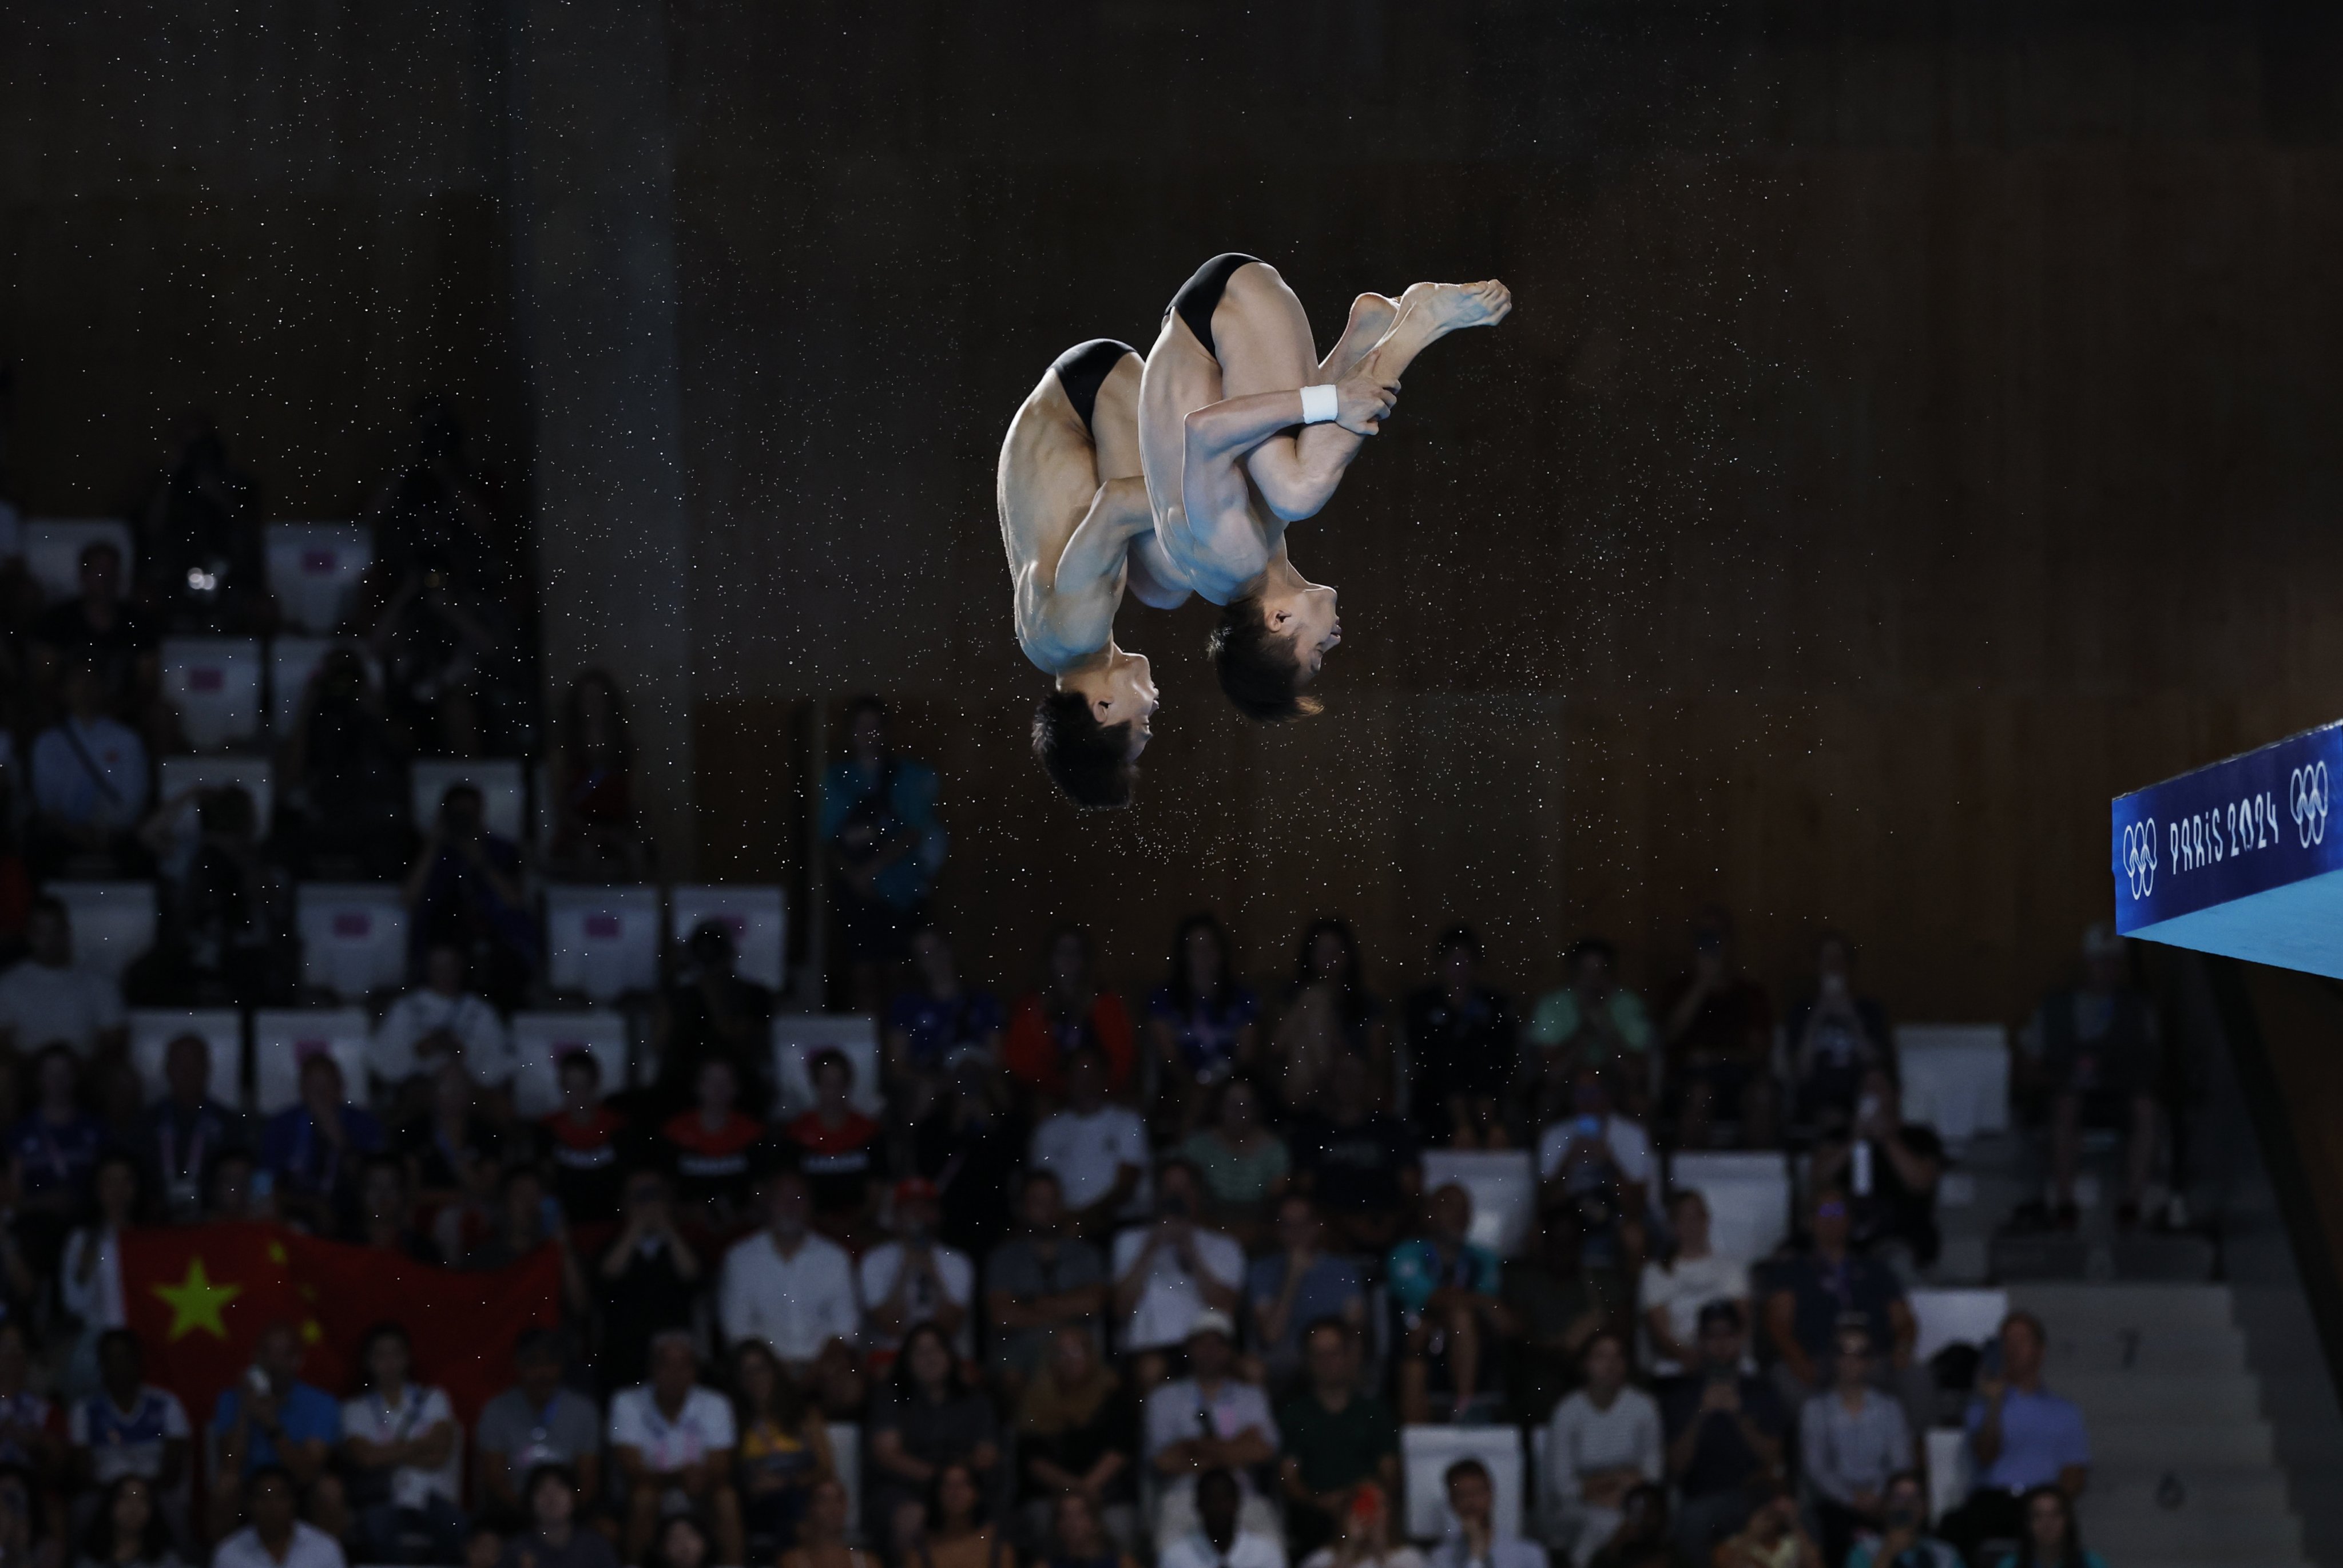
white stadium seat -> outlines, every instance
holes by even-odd
[[[655,988],[659,972],[660,906],[658,889],[641,886],[606,888],[552,886],[546,890],[545,906],[548,983],[553,990],[580,993],[596,1001],[609,1001],[624,994]]]
[[[1488,1469],[1493,1486],[1493,1532],[1500,1540],[1521,1536],[1524,1507],[1523,1442],[1520,1428],[1513,1425],[1465,1426],[1408,1425],[1403,1428],[1403,1442],[1405,1536],[1415,1541],[1442,1541],[1456,1531],[1456,1523],[1447,1505],[1444,1478],[1448,1466],[1465,1457],[1478,1458]]]
[[[738,957],[738,972],[742,978],[778,991],[783,989],[783,970],[787,929],[783,890],[776,885],[681,885],[670,890],[669,940],[679,950],[698,925],[708,920],[722,920],[730,927]]]
[[[883,1105],[882,1087],[879,1081],[879,1043],[875,1020],[869,1015],[785,1014],[775,1016],[772,1026],[775,1079],[787,1115],[810,1109],[815,1100],[807,1065],[811,1056],[825,1049],[837,1049],[845,1054],[855,1070],[851,1102],[867,1114],[880,1115]]]
[[[168,1044],[181,1035],[194,1033],[205,1039],[209,1048],[209,1095],[221,1104],[234,1109],[243,1105],[243,1020],[234,1009],[189,1010],[139,1009],[127,1012],[132,1061],[140,1081],[144,1099],[151,1102],[168,1091],[163,1070]]]
[[[75,956],[79,962],[111,980],[118,980],[128,965],[154,946],[157,920],[156,884],[148,881],[55,881],[47,882],[42,890],[58,899],[66,908],[72,931]]]
[[[2005,1290],[1915,1288],[1908,1292],[1907,1301],[1916,1321],[1915,1359],[1925,1363],[1947,1346],[1959,1343],[1980,1347],[1996,1337],[2009,1311],[2008,1294]]]
[[[1946,1513],[1965,1502],[1972,1489],[1972,1459],[1965,1430],[1958,1428],[1932,1428],[1926,1433],[1925,1455],[1928,1483],[1928,1506],[1931,1522],[1940,1523]]]
[[[859,1423],[826,1422],[828,1442],[834,1460],[837,1478],[845,1493],[849,1540],[860,1541],[861,1502],[860,1471],[861,1429]]]
[[[410,798],[414,822],[418,830],[427,832],[437,819],[445,790],[460,782],[468,782],[481,790],[487,826],[492,833],[517,843],[522,839],[525,825],[525,787],[521,762],[508,759],[438,760],[417,760],[410,765]]]
[[[300,1066],[307,1057],[322,1052],[332,1054],[342,1069],[347,1097],[351,1103],[363,1104],[367,1091],[367,1057],[369,1031],[368,1018],[361,1008],[328,1010],[264,1010],[254,1012],[253,1022],[254,1096],[256,1112],[265,1117],[285,1109],[298,1101]]]
[[[268,650],[269,690],[269,720],[272,730],[279,736],[288,732],[298,715],[299,706],[312,674],[328,650],[337,646],[360,647],[352,639],[281,634],[271,639]],[[372,680],[379,687],[382,673],[377,660],[359,648],[360,655]]]
[[[256,638],[176,637],[162,639],[160,652],[162,696],[179,714],[182,733],[188,745],[199,750],[214,750],[253,739],[260,729],[263,663],[261,645]]]
[[[350,595],[372,563],[374,552],[371,530],[361,524],[298,522],[272,524],[266,529],[266,578],[288,626],[311,634],[329,634],[341,623]]]
[[[2009,1050],[2007,1032],[2003,1025],[1905,1024],[1895,1030],[1905,1119],[1929,1125],[1947,1142],[1964,1143],[1979,1132],[2002,1132],[2009,1128]]]
[[[304,980],[346,1000],[358,1000],[376,990],[403,986],[407,976],[407,952],[404,906],[399,887],[386,883],[304,883],[296,888],[297,924],[302,943]]]
[[[1537,1225],[1537,1180],[1529,1151],[1427,1151],[1421,1155],[1423,1188],[1427,1193],[1451,1182],[1463,1186],[1472,1195],[1474,1214],[1469,1239],[1493,1250],[1502,1259],[1521,1256]]]
[[[1669,1183],[1671,1190],[1695,1189],[1703,1193],[1712,1216],[1712,1247],[1718,1255],[1752,1261],[1768,1256],[1790,1231],[1792,1187],[1784,1157],[1779,1152],[1686,1151],[1670,1157]]]
[[[266,837],[274,814],[273,764],[266,758],[234,756],[193,757],[175,756],[160,759],[158,800],[166,803],[191,790],[224,789],[232,786],[242,787],[254,803],[257,829]]]
[[[592,1010],[558,1012],[518,1011],[511,1018],[510,1030],[516,1066],[512,1087],[516,1114],[536,1120],[560,1108],[558,1068],[562,1057],[579,1050],[590,1050],[599,1069],[601,1089],[605,1095],[625,1087],[629,1050],[625,1017],[615,1010]]]
[[[64,519],[30,519],[23,525],[22,533],[26,568],[51,603],[79,596],[79,558],[85,546],[101,539],[112,542],[120,553],[122,564],[121,584],[126,597],[131,585],[135,565],[131,531],[126,522],[113,518]]]

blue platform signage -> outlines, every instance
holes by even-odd
[[[2337,791],[2343,791],[2343,722],[2319,727],[2118,798],[2113,802],[2111,846],[2118,933],[2343,978],[2343,823],[2329,823]]]

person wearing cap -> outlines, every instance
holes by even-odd
[[[1885,1262],[1855,1253],[1850,1249],[1854,1208],[1844,1190],[1825,1186],[1816,1192],[1811,1211],[1809,1251],[1783,1264],[1764,1310],[1766,1338],[1776,1357],[1774,1372],[1785,1407],[1794,1410],[1830,1386],[1837,1331],[1843,1319],[1851,1315],[1862,1319],[1874,1351],[1869,1371],[1874,1382],[1901,1397],[1915,1428],[1925,1427],[1932,1416],[1935,1396],[1933,1376],[1916,1359],[1916,1322],[1896,1275]]]
[[[2079,1222],[2075,1193],[2083,1131],[2086,1127],[2121,1130],[2127,1133],[2125,1188],[2116,1218],[2125,1230],[2136,1224],[2157,1151],[2156,1088],[2160,1044],[2157,1015],[2150,1000],[2131,983],[2127,944],[2102,921],[2087,930],[2083,942],[2084,976],[2080,986],[2048,992],[2019,1038],[2021,1074],[2049,1104],[2055,1224],[2070,1231]]]
[[[1479,1458],[1466,1457],[1450,1463],[1443,1475],[1446,1498],[1456,1527],[1430,1554],[1431,1568],[1548,1568],[1545,1552],[1532,1541],[1499,1537],[1494,1527],[1494,1483],[1486,1466]]]
[[[1012,1406],[1059,1333],[1072,1328],[1095,1338],[1111,1288],[1106,1260],[1097,1248],[1079,1238],[1063,1234],[1064,1209],[1059,1180],[1047,1169],[1029,1171],[1019,1198],[1023,1232],[996,1247],[987,1261],[985,1273],[992,1372]]]
[[[1111,1258],[1115,1304],[1124,1320],[1121,1340],[1124,1354],[1136,1356],[1139,1387],[1149,1388],[1163,1380],[1168,1352],[1187,1336],[1199,1312],[1207,1308],[1224,1315],[1237,1309],[1246,1262],[1236,1241],[1196,1220],[1202,1186],[1192,1164],[1177,1158],[1165,1161],[1158,1179],[1158,1218],[1149,1224],[1127,1228],[1116,1240]]]
[[[1161,1488],[1156,1532],[1159,1554],[1193,1532],[1202,1511],[1196,1478],[1206,1472],[1233,1471],[1240,1493],[1242,1526],[1274,1536],[1280,1527],[1275,1508],[1256,1488],[1252,1471],[1273,1461],[1282,1437],[1262,1391],[1232,1376],[1235,1326],[1226,1312],[1212,1307],[1193,1314],[1186,1339],[1190,1375],[1159,1387],[1146,1397],[1143,1417],[1144,1459],[1154,1468]]]
[[[1833,1388],[1808,1400],[1797,1421],[1803,1477],[1814,1494],[1815,1515],[1826,1563],[1843,1563],[1857,1533],[1876,1533],[1884,1520],[1884,1499],[1889,1479],[1914,1462],[1912,1430],[1902,1406],[1870,1385],[1871,1342],[1865,1320],[1850,1315],[1837,1328]]]
[[[1286,1568],[1288,1559],[1272,1524],[1262,1529],[1250,1513],[1242,1481],[1227,1468],[1206,1471],[1194,1483],[1193,1525],[1158,1552],[1158,1568]]]
[[[1338,1534],[1356,1548],[1346,1522],[1360,1498],[1373,1493],[1379,1503],[1401,1485],[1399,1424],[1388,1403],[1360,1387],[1360,1354],[1357,1332],[1349,1322],[1330,1316],[1312,1323],[1304,1338],[1309,1389],[1282,1405],[1278,1415],[1283,1441],[1279,1479],[1287,1504],[1288,1540],[1296,1554],[1310,1554]]]
[[[1684,1500],[1674,1520],[1678,1548],[1696,1563],[1707,1563],[1716,1542],[1742,1529],[1755,1503],[1752,1489],[1781,1475],[1789,1416],[1772,1382],[1741,1371],[1746,1346],[1745,1322],[1738,1307],[1730,1302],[1712,1302],[1698,1313],[1699,1364],[1667,1388],[1661,1400],[1668,1472]]]
[[[890,1362],[909,1331],[921,1322],[933,1322],[951,1340],[963,1361],[973,1356],[973,1338],[970,1312],[975,1289],[975,1270],[968,1255],[934,1239],[939,1199],[933,1183],[915,1176],[898,1182],[892,1191],[892,1239],[863,1254],[858,1270],[860,1296],[865,1304],[864,1342],[873,1371]]]
[[[1337,1538],[1302,1560],[1302,1568],[1423,1568],[1423,1556],[1404,1540],[1393,1546],[1390,1488],[1370,1482],[1354,1488],[1342,1510]]]

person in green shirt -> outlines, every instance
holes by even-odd
[[[1641,997],[1617,983],[1617,953],[1611,942],[1590,935],[1574,943],[1566,956],[1569,983],[1539,998],[1527,1028],[1528,1040],[1541,1051],[1544,1084],[1566,1100],[1570,1073],[1582,1064],[1598,1067],[1614,1081],[1624,1105],[1638,1117],[1648,1094],[1650,1050],[1654,1030]]]
[[[1350,1323],[1330,1319],[1312,1324],[1305,1338],[1305,1358],[1310,1387],[1278,1412],[1278,1424],[1284,1442],[1279,1473],[1286,1500],[1290,1560],[1298,1561],[1332,1539],[1355,1490],[1363,1483],[1379,1483],[1386,1495],[1397,1495],[1401,1479],[1399,1426],[1392,1409],[1375,1394],[1361,1391],[1359,1334]]]

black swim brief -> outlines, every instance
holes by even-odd
[[[1202,345],[1218,358],[1217,345],[1212,328],[1212,315],[1234,271],[1260,258],[1239,253],[1224,253],[1207,261],[1176,293],[1165,316],[1176,310]]]
[[[1087,341],[1063,352],[1051,366],[1087,430],[1091,430],[1095,399],[1101,386],[1124,357],[1136,352],[1130,345],[1104,338]]]

